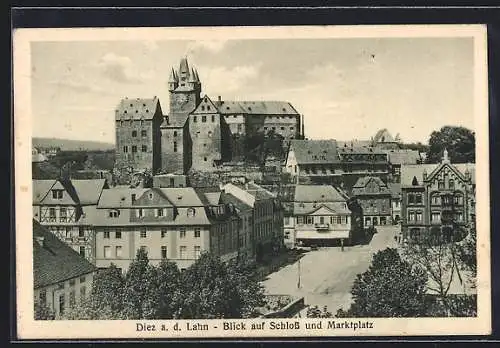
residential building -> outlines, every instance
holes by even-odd
[[[390,180],[392,182],[399,183],[401,178],[401,165],[409,165],[422,163],[422,159],[419,152],[417,150],[401,149],[393,149],[385,151],[388,155]]]
[[[358,179],[352,190],[352,197],[358,202],[361,207],[364,221],[364,226],[367,227],[379,225],[385,225],[391,223],[391,192],[387,186],[379,177],[371,176],[367,176]]]
[[[302,140],[296,139],[291,141],[288,151],[285,163],[284,172],[288,173],[292,176],[292,181],[296,183],[301,183],[303,178],[309,181],[331,183],[337,178],[339,180],[342,174],[342,166],[338,152],[336,140]]]
[[[391,215],[393,224],[396,224],[401,222],[401,185],[398,183],[388,183],[387,185],[391,193]]]
[[[444,150],[442,162],[435,164],[403,165],[401,171],[402,211],[402,234],[403,240],[416,242],[428,238],[449,241],[461,237],[458,233],[462,233],[475,224],[475,165],[471,163],[451,163],[446,150]]]
[[[33,199],[32,203],[33,213],[33,218],[38,221],[61,240],[91,262],[94,262],[94,234],[92,222],[88,220],[89,215],[93,215],[93,211],[96,210],[101,194],[109,187],[105,179],[80,180],[61,179],[53,180],[33,180]]]
[[[261,261],[265,255],[276,251],[283,246],[283,209],[277,195],[254,183],[248,183],[241,185],[229,183],[222,186],[222,190],[226,193],[230,194],[253,208],[251,242],[255,256],[257,261]]]
[[[95,228],[96,265],[100,268],[107,267],[112,263],[123,270],[128,269],[129,265],[135,258],[138,248],[146,249],[150,262],[156,264],[165,259],[176,262],[180,269],[184,269],[193,264],[203,252],[211,252],[225,261],[238,257],[238,217],[232,206],[223,202],[220,198],[221,192],[208,192],[200,195],[192,188],[140,188],[116,187],[103,192],[92,220]]]
[[[324,245],[344,245],[350,242],[352,229],[352,213],[348,206],[348,197],[332,186],[330,185],[296,185],[295,189],[293,207],[293,217],[286,219],[286,225],[288,230],[293,228],[294,232],[290,239],[295,240],[295,243],[305,245],[319,244]]]
[[[169,188],[188,187],[188,180],[186,175],[180,174],[163,174],[159,175],[155,175],[153,178],[153,187],[162,188]]]
[[[65,311],[83,299],[90,295],[93,277],[96,269],[92,264],[55,236],[44,227],[37,221],[33,219],[33,269],[34,291],[34,301],[49,308],[55,315],[56,319],[60,318]]]
[[[291,140],[285,163],[284,172],[289,173],[294,183],[311,184],[327,184],[342,188],[343,190],[350,191],[359,178],[368,175],[381,177],[385,182],[389,172],[389,165],[387,153],[381,150],[377,150],[372,147],[361,145],[354,146],[355,142],[348,143],[342,142],[342,146],[335,140]]]

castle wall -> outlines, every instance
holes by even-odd
[[[198,170],[212,171],[216,169],[216,164],[220,162],[222,158],[222,143],[221,118],[219,114],[215,113],[207,113],[205,114],[191,114],[189,120],[189,128],[190,138],[192,142],[192,168]]]
[[[158,134],[154,129],[154,122],[151,120],[118,120],[116,123],[116,144],[115,165],[117,168],[132,167],[137,170],[146,169],[152,171],[156,169],[157,162],[154,161],[154,140]]]

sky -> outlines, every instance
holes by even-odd
[[[304,117],[306,137],[313,139],[370,139],[379,129],[387,128],[394,137],[398,133],[404,142],[427,142],[431,133],[445,125],[458,125],[474,130],[473,79],[473,38],[440,38],[250,39],[221,41],[193,41],[179,40],[157,41],[39,41],[31,43],[31,85],[33,128],[33,136],[98,141],[114,143],[114,110],[122,98],[148,97],[159,96],[164,115],[168,113],[169,96],[167,83],[171,67],[178,68],[181,57],[187,57],[190,65],[196,67],[202,84],[202,95],[206,94],[215,101],[219,95],[224,100],[281,100],[290,102]]]

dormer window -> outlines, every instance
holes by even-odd
[[[63,190],[52,190],[52,193],[53,199],[62,199],[63,197]]]
[[[188,208],[187,211],[187,217],[194,217],[195,215],[195,209],[193,208]]]
[[[118,218],[120,214],[120,211],[118,210],[110,210],[109,213],[109,217],[112,218]]]

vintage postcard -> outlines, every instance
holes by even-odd
[[[325,26],[176,28],[23,29],[14,31],[14,59],[17,331],[20,339],[210,338],[453,335],[483,335],[491,333],[487,50],[485,25],[404,26]]]

